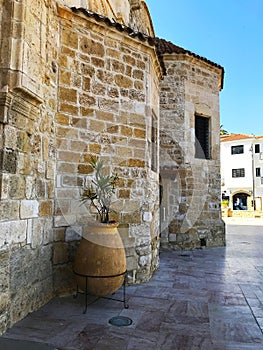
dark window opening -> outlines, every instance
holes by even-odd
[[[205,238],[201,238],[200,241],[200,246],[202,247],[206,247],[207,243]]]
[[[230,199],[230,197],[223,193],[222,194],[222,200],[226,200],[229,201]]]
[[[255,144],[255,153],[260,153],[260,144]]]
[[[260,176],[261,173],[260,168],[256,168],[256,177],[260,177],[261,175]]]
[[[210,119],[205,117],[203,117],[196,115],[195,118],[195,156],[196,158],[205,159],[209,159],[211,158],[210,151]]]
[[[236,154],[240,154],[244,153],[244,146],[242,145],[238,145],[236,146],[231,146],[231,153],[232,155]]]
[[[241,168],[237,169],[232,169],[232,177],[235,178],[241,177],[245,177],[245,170],[244,168]]]
[[[249,195],[245,193],[238,193],[233,196],[233,210],[247,210],[248,200]]]

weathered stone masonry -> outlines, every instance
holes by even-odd
[[[158,264],[158,216],[157,212],[159,200],[158,175],[151,170],[151,121],[153,110],[158,114],[158,103],[153,105],[153,95],[158,94],[158,75],[153,75],[154,51],[147,41],[131,39],[114,28],[109,27],[104,21],[98,22],[94,16],[83,10],[70,11],[60,8],[59,12],[61,19],[61,35],[59,65],[59,104],[56,118],[57,126],[56,138],[57,160],[55,213],[55,234],[66,228],[66,241],[72,241],[73,249],[75,240],[80,238],[83,221],[91,215],[85,206],[80,206],[80,187],[87,175],[91,173],[90,158],[100,156],[119,177],[113,208],[115,212],[112,217],[120,222],[119,229],[125,242],[130,280],[134,283],[148,279]],[[59,257],[55,271],[55,288],[68,290],[68,285],[63,286],[67,280],[61,281],[61,270],[67,272],[70,259],[66,243],[62,241],[54,244],[54,253]],[[150,211],[154,218],[151,225],[142,221],[143,211]],[[69,16],[72,23],[69,27]]]
[[[51,66],[50,48],[56,46],[48,32],[49,28],[48,21],[52,21],[53,11],[45,6],[40,6],[40,2],[5,1],[1,7],[1,19],[0,112],[1,147],[0,158],[0,262],[0,332],[49,300],[53,295],[52,249],[53,235],[53,211],[55,155],[53,151],[54,139],[54,113],[56,97],[52,82],[53,74]],[[31,37],[37,32],[36,38]]]
[[[219,108],[219,92],[222,88],[223,71],[222,67],[187,51],[165,40],[156,39],[157,48],[162,52],[164,64],[167,72],[161,84],[160,109],[161,113],[160,124],[160,173],[162,181],[161,229],[161,236],[162,246],[177,249],[191,249],[202,246],[220,246],[225,244],[224,227],[219,206],[220,200],[220,156],[219,131],[220,127]],[[195,114],[210,118],[210,131],[211,159],[199,159],[195,157]]]
[[[119,179],[114,198],[111,218],[120,221],[120,230],[126,250],[129,283],[139,283],[149,280],[159,263],[160,233],[163,248],[188,249],[199,247],[204,243],[208,246],[224,245],[224,228],[220,217],[219,144],[219,92],[222,87],[219,83],[222,79],[222,67],[177,47],[156,41],[150,16],[145,2],[141,0],[84,1],[80,0],[0,0],[0,238],[0,333],[32,311],[49,301],[54,295],[71,293],[75,287],[72,265],[75,251],[86,222],[95,216],[88,206],[80,205],[81,187],[91,172],[90,157],[99,157],[105,161],[109,170],[118,173]],[[202,160],[194,158],[194,113],[211,118],[212,160]],[[160,183],[162,201],[160,207],[159,188]]]
[[[1,134],[0,171],[1,200],[0,205],[0,283],[1,287],[0,306],[0,332],[45,303],[57,293],[70,293],[75,287],[71,264],[74,257],[75,246],[81,235],[83,223],[90,214],[87,208],[79,206],[80,189],[85,177],[91,170],[87,163],[91,157],[101,156],[112,170],[117,172],[120,178],[114,205],[118,213],[114,218],[120,220],[120,229],[126,247],[129,276],[132,283],[148,280],[158,265],[159,230],[158,209],[159,197],[157,172],[151,170],[151,152],[152,114],[158,119],[159,111],[158,101],[161,70],[152,42],[142,35],[130,35],[132,30],[123,31],[123,27],[114,25],[90,13],[57,6],[55,1],[27,1],[9,1],[2,6],[1,40],[1,53],[0,130]],[[150,223],[142,220],[143,211],[152,213],[153,219]],[[155,150],[156,161],[158,165],[158,156]]]

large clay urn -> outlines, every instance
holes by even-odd
[[[119,223],[105,223],[95,222],[86,226],[83,233],[83,237],[77,249],[74,265],[74,270],[77,279],[78,289],[86,292],[89,294],[102,297],[113,293],[121,287],[124,281],[124,277],[126,270],[126,258],[125,251],[122,240],[117,229]]]

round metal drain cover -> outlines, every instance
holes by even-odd
[[[109,321],[110,324],[116,326],[120,327],[124,326],[128,326],[132,324],[132,320],[130,318],[122,316],[115,316],[117,317],[112,317]]]

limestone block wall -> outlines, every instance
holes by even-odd
[[[159,60],[149,38],[122,25],[84,9],[64,7],[62,4],[87,7],[86,1],[24,0],[0,1],[0,240],[0,333],[30,312],[41,306],[57,293],[70,293],[75,287],[72,265],[75,250],[87,221],[96,216],[89,206],[80,206],[82,184],[91,176],[91,157],[103,159],[109,170],[118,175],[119,181],[116,187],[111,218],[120,221],[119,229],[125,245],[130,284],[148,280],[158,266],[160,210],[163,246],[179,249],[197,247],[204,243],[208,246],[224,245],[224,229],[220,216],[219,133],[219,85],[220,73],[217,68],[188,55],[165,55],[164,60],[168,74],[159,86],[162,74]],[[194,159],[194,113],[211,117],[212,160]],[[128,2],[112,1],[112,5],[125,9],[119,18],[123,24],[128,18],[132,27],[153,34],[153,29],[145,1],[129,0],[130,12],[127,17]],[[159,208],[159,162],[161,166],[162,204]],[[99,2],[110,7],[111,1]],[[161,119],[159,100],[161,88]]]
[[[54,119],[56,107],[56,67],[52,63],[56,56],[56,23],[54,19],[54,11],[56,7],[49,5],[42,1],[4,1],[0,7],[1,11],[0,82],[0,290],[0,333],[30,312],[35,310],[49,300],[53,295],[52,245],[53,239],[53,211],[55,158],[54,145]]]
[[[110,169],[118,174],[119,180],[114,205],[116,213],[111,217],[120,221],[120,229],[126,248],[130,281],[135,283],[149,279],[158,265],[159,232],[158,197],[158,150],[159,94],[158,86],[161,75],[159,62],[151,42],[142,36],[130,35],[130,30],[112,24],[100,17],[58,6],[56,1],[23,0],[2,2],[0,8],[1,23],[0,70],[0,283],[1,287],[0,304],[0,333],[30,312],[44,304],[56,293],[68,293],[75,287],[72,270],[75,249],[82,233],[83,223],[93,215],[87,207],[80,207],[81,187],[85,178],[91,172],[88,163],[92,156],[103,158]]]
[[[73,12],[64,8],[59,8],[59,12],[61,24],[60,53],[58,60],[59,74],[58,112],[56,118],[56,141],[57,157],[54,223],[55,227],[54,262],[55,290],[62,294],[75,286],[72,276],[72,263],[75,246],[80,237],[86,220],[94,216],[89,207],[80,205],[81,188],[86,177],[90,175],[92,170],[89,163],[92,157],[103,159],[111,172],[117,173],[119,180],[115,193],[111,218],[120,221],[120,231],[126,247],[128,269],[131,282],[136,283],[149,279],[152,273],[158,265],[158,248],[159,244],[158,233],[159,223],[158,208],[159,198],[157,169],[152,170],[152,152],[158,165],[157,148],[153,151],[152,140],[152,125],[154,117],[158,123],[158,105],[155,98],[158,93],[160,70],[153,48],[149,43],[138,38],[132,38],[103,21],[97,21],[96,17],[90,16],[84,11],[78,10]],[[150,212],[153,217],[150,221],[143,221],[143,212]]]
[[[161,217],[161,242],[164,247],[171,247],[175,249],[190,249],[202,246],[219,246],[225,244],[224,225],[221,219],[220,202],[220,166],[219,143],[220,126],[219,109],[219,97],[221,73],[220,69],[196,58],[181,54],[165,54],[164,61],[167,71],[167,75],[161,83],[161,98],[160,107],[161,111],[160,126],[160,165],[162,194]],[[195,158],[195,114],[210,118],[210,132],[211,160]]]
[[[158,197],[158,163],[159,81],[162,75],[159,62],[151,42],[142,35],[131,35],[131,30],[114,24],[101,17],[59,6],[56,1],[28,0],[0,1],[0,152],[0,333],[30,312],[41,306],[57,293],[69,293],[75,286],[72,270],[75,249],[81,236],[84,222],[93,215],[87,207],[80,207],[81,187],[85,178],[90,172],[88,161],[93,157],[101,157],[112,171],[118,173],[119,181],[114,200],[114,209],[118,212],[111,217],[119,220],[121,233],[125,244],[130,281],[135,283],[149,279],[158,265],[159,232]]]

